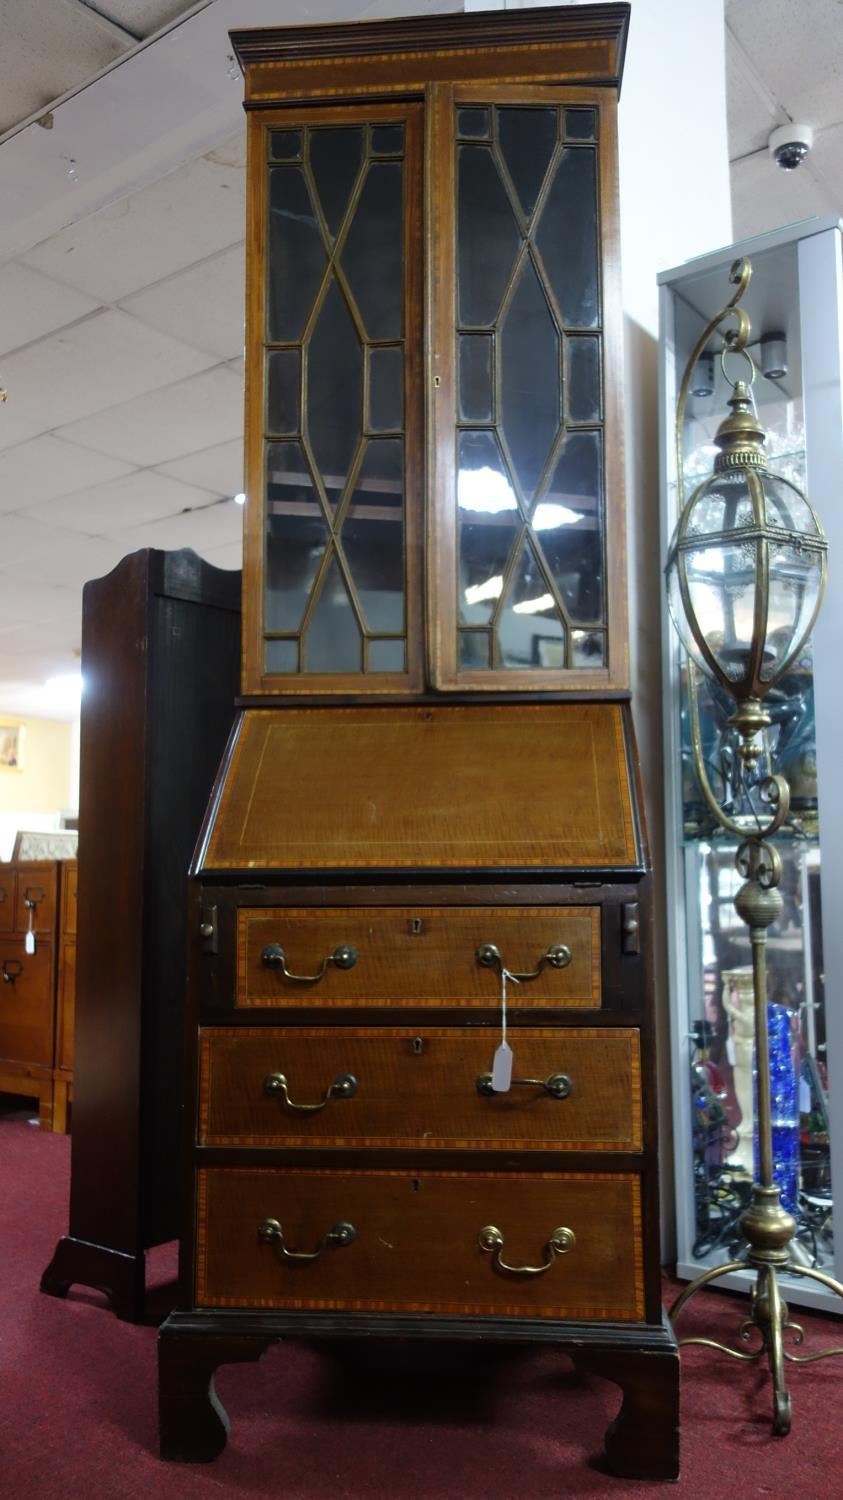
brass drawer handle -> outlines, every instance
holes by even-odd
[[[23,973],[24,966],[20,960],[14,959],[7,959],[2,962],[2,976],[3,982],[14,984],[16,978]]]
[[[513,1078],[510,1085],[529,1086],[542,1088],[552,1097],[559,1100],[565,1100],[572,1093],[572,1083],[570,1077],[563,1073],[559,1072],[551,1075],[545,1080],[534,1078]],[[493,1088],[491,1071],[477,1076],[476,1083],[477,1092],[486,1097],[501,1097]]]
[[[539,1275],[550,1269],[557,1255],[562,1255],[573,1249],[576,1244],[576,1236],[570,1228],[558,1227],[553,1231],[547,1243],[548,1258],[544,1264],[537,1266],[522,1265],[516,1266],[504,1262],[502,1258],[504,1238],[500,1230],[494,1226],[488,1225],[479,1232],[478,1239],[481,1249],[493,1254],[493,1264],[495,1268],[512,1274],[523,1275]]]
[[[288,1261],[312,1261],[318,1259],[329,1244],[341,1248],[350,1246],[357,1237],[357,1231],[351,1222],[341,1221],[336,1223],[323,1237],[316,1249],[312,1252],[297,1252],[289,1250],[284,1243],[282,1226],[277,1220],[269,1218],[261,1222],[257,1231],[259,1240],[272,1245],[278,1257]]]
[[[317,1112],[323,1109],[332,1097],[345,1098],[349,1099],[354,1097],[358,1090],[358,1082],[354,1076],[347,1073],[338,1075],[328,1087],[321,1101],[313,1104],[296,1103],[290,1098],[286,1076],[280,1072],[273,1072],[263,1079],[263,1090],[266,1095],[272,1097],[281,1097],[285,1105],[291,1110],[299,1112]]]
[[[540,960],[537,968],[531,972],[516,973],[508,969],[506,971],[508,975],[519,983],[535,979],[541,974],[546,964],[555,969],[561,969],[569,965],[572,959],[572,953],[567,945],[559,943],[550,946]],[[499,948],[492,943],[482,943],[476,950],[476,960],[481,966],[491,968],[498,966],[502,971],[505,967]]]
[[[356,949],[349,944],[341,944],[328,956],[323,960],[321,966],[316,974],[305,976],[293,973],[287,969],[285,949],[276,943],[266,945],[261,954],[261,962],[264,967],[278,971],[287,979],[300,984],[315,984],[324,976],[329,965],[334,964],[338,969],[348,970],[354,967],[357,962],[358,956]]]

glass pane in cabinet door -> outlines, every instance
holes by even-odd
[[[271,342],[300,340],[311,304],[323,277],[327,258],[309,188],[303,169],[297,165],[270,169],[269,220],[268,337]]]
[[[376,161],[370,165],[341,255],[341,262],[368,336],[370,340],[394,340],[403,337],[403,166],[399,161]]]
[[[565,629],[543,571],[529,543],[525,540],[510,585],[504,596],[498,629],[501,663],[505,668],[544,667],[557,667],[564,664],[565,646]]]
[[[600,433],[593,431],[571,431],[567,436],[548,488],[533,514],[533,528],[571,622],[578,625],[601,622],[604,611],[603,584],[603,536],[602,449]]]
[[[330,505],[335,508],[343,492],[351,464],[362,435],[363,419],[363,350],[348,307],[336,280],[332,279],[316,318],[307,353],[307,401],[306,424],[311,449]]]
[[[405,241],[405,153],[413,136],[403,122],[367,120],[360,109],[349,125],[307,124],[268,132],[268,257],[264,427],[266,490],[264,645],[262,667],[267,673],[334,675],[407,672],[405,449],[406,288]]]
[[[371,440],[365,452],[341,534],[342,546],[365,623],[372,634],[398,634],[404,631],[403,446],[397,439]]]
[[[305,652],[305,670],[315,673],[356,672],[362,670],[362,634],[352,605],[348,587],[335,554],[322,578],[317,601],[303,636],[303,648]]]
[[[601,301],[598,260],[598,168],[594,110],[489,105],[488,141],[465,139],[482,128],[475,111],[457,110],[456,232],[458,397],[457,402],[457,627],[488,627],[488,635],[459,630],[458,662],[466,670],[592,670],[606,666],[605,533]]]
[[[311,130],[310,135],[310,163],[316,185],[318,197],[330,236],[335,238],[345,218],[351,193],[360,168],[363,144],[363,132],[361,127],[339,127]]]
[[[303,450],[300,443],[270,443],[267,448],[266,494],[265,629],[270,632],[288,633],[298,631],[329,540],[330,533]]]

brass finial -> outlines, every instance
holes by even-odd
[[[766,433],[756,414],[751,400],[749,387],[745,381],[737,380],[728,403],[732,413],[722,421],[714,440],[720,450],[714,462],[714,471],[720,473],[738,467],[750,466],[765,469],[767,465],[767,457],[763,447],[766,437]]]

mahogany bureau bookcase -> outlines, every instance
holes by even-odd
[[[212,1389],[218,1365],[253,1358],[284,1336],[357,1335],[547,1341],[623,1388],[623,1406],[607,1437],[608,1464],[619,1474],[671,1478],[678,1472],[678,1356],[660,1306],[649,863],[628,694],[621,430],[615,114],[629,6],[601,5],[234,33],[248,107],[246,517],[242,699],[194,857],[189,905],[183,1230],[180,1305],[160,1330],[160,1445],[165,1458],[211,1459],[226,1443],[226,1419]]]

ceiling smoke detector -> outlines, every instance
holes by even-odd
[[[768,148],[778,166],[787,171],[795,170],[810,152],[813,142],[813,131],[811,126],[799,124],[788,124],[775,129],[769,137]]]

